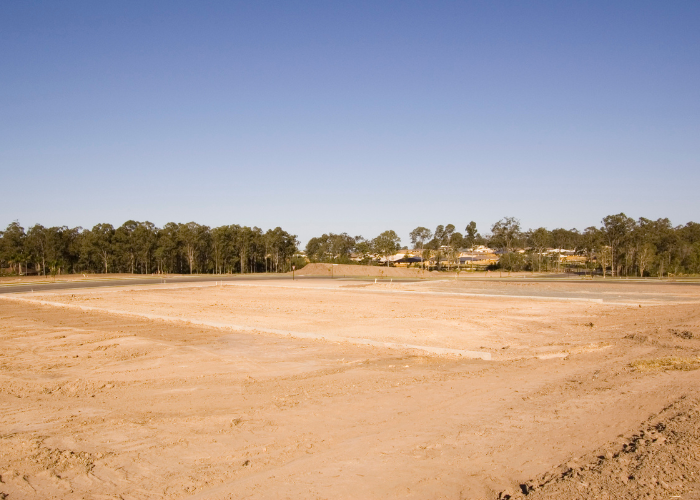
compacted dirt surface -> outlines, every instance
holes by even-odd
[[[170,285],[0,295],[0,498],[132,499],[345,498],[700,498],[700,286],[667,284],[533,283],[522,284],[449,281],[382,283],[323,279],[174,286]]]

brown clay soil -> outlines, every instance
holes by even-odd
[[[434,277],[446,273],[440,273],[436,271],[427,271],[416,268],[405,268],[378,266],[371,266],[338,264],[311,263],[296,272],[300,276],[332,276],[336,277],[349,276],[388,277],[409,277],[413,278],[422,277]]]
[[[0,276],[0,284],[32,283],[41,282],[67,282],[82,281],[86,279],[116,279],[145,278],[152,275],[140,275],[125,273],[111,273],[107,274],[68,274],[52,276],[50,275],[45,276],[41,275],[19,276]]]
[[[159,286],[0,295],[0,498],[202,498],[567,498],[700,498],[700,286],[574,283],[514,284],[448,281],[395,284],[321,280],[251,282],[221,285]],[[466,355],[435,355],[438,348],[462,350]],[[467,357],[473,352],[490,354],[491,361]]]
[[[410,268],[340,264],[311,263],[296,271],[296,274],[300,276],[332,276],[336,277],[351,276],[411,278],[433,278],[445,276],[456,276],[456,271],[429,271],[414,267]],[[493,277],[497,276],[514,277],[532,277],[534,273],[524,272],[511,273],[494,271],[468,271],[466,268],[458,274],[463,277]],[[538,273],[537,276],[546,276],[547,274],[542,274]]]

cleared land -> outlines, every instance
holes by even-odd
[[[69,291],[0,296],[0,493],[12,498],[494,498],[527,494],[544,498],[626,498],[653,497],[697,498],[700,491],[700,370],[700,286],[667,284],[426,282],[378,284],[338,280],[290,280]],[[435,355],[441,349],[490,354],[491,361],[456,355]]]

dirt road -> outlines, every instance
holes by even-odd
[[[424,293],[416,285],[353,287],[341,282],[332,289],[308,283],[291,286],[260,285],[24,294],[0,299],[0,492],[8,498],[495,498],[527,492],[553,499],[627,495],[693,498],[698,476],[698,419],[700,332],[700,295],[688,289],[659,291],[677,298],[660,304],[657,296],[614,303],[538,298],[541,288],[524,298],[479,296],[499,289],[450,289],[465,296]],[[353,338],[488,352],[492,361],[435,355],[415,348],[383,348],[352,344]],[[636,459],[651,465],[648,471],[640,466],[636,475],[629,472]],[[435,292],[448,285],[432,284],[425,292]],[[595,289],[579,289],[597,299]],[[294,332],[316,334],[300,339]],[[319,339],[325,335],[350,341]]]

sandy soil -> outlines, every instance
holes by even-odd
[[[518,298],[502,285],[440,282],[394,285],[321,280],[192,287],[160,286],[127,290],[94,290],[0,296],[0,498],[481,498],[504,498],[527,494],[542,498],[698,498],[700,399],[700,287],[597,289],[591,283],[538,285]],[[492,361],[431,354],[428,350],[400,345],[452,348],[490,353]],[[352,344],[357,339],[394,342],[394,349]]]
[[[300,276],[332,276],[336,277],[351,276],[384,277],[411,278],[434,278],[444,276],[455,276],[458,274],[454,271],[427,271],[416,267],[412,268],[377,266],[372,266],[337,264],[311,263],[300,269],[295,272]],[[519,272],[518,273],[475,271],[468,271],[464,270],[458,275],[464,277],[495,277],[499,276],[524,277],[532,277],[533,273]]]
[[[6,285],[22,283],[64,282],[71,282],[89,280],[133,279],[141,279],[159,276],[147,275],[142,275],[126,273],[109,273],[107,274],[71,274],[57,275],[54,277],[50,275],[45,276],[41,275],[21,276],[0,276],[0,285]]]
[[[436,271],[426,271],[416,268],[405,268],[378,266],[369,266],[355,265],[337,264],[311,263],[296,272],[299,276],[333,276],[337,277],[346,276],[389,277],[426,277],[424,278],[439,276],[443,274]]]
[[[120,273],[109,273],[105,274],[99,273],[97,274],[66,274],[53,276],[49,275],[45,276],[41,275],[21,276],[0,276],[0,285],[13,285],[27,283],[64,283],[82,281],[100,281],[123,280],[135,280],[152,279],[155,281],[164,278],[171,278],[175,277],[184,278],[195,278],[199,276],[203,276],[208,278],[212,278],[216,275],[208,274],[201,275],[195,274],[142,274]],[[250,274],[224,275],[227,277],[263,276],[271,276],[262,272],[257,274]]]

